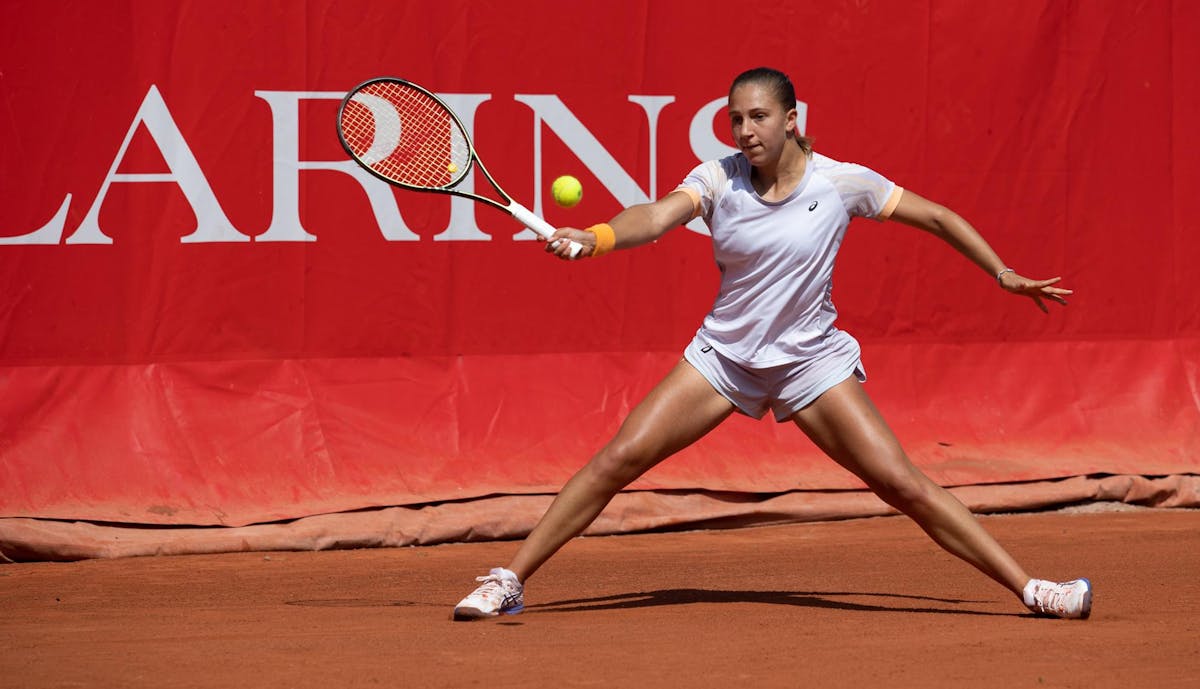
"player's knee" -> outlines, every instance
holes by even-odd
[[[918,472],[912,471],[900,471],[886,476],[878,477],[871,487],[876,494],[886,503],[902,512],[907,513],[930,503],[933,499],[931,482]]]
[[[589,465],[595,480],[611,486],[618,490],[638,478],[647,468],[646,451],[637,444],[614,441],[605,447],[593,457]]]

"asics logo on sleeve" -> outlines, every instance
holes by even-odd
[[[812,212],[813,211],[818,207],[819,203],[818,201],[814,201],[808,208],[808,211]]]

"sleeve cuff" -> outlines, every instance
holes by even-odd
[[[895,210],[899,203],[904,191],[898,184],[893,190],[880,212],[875,218],[881,221],[887,220]]]
[[[681,185],[672,191],[682,192],[690,198],[692,202],[692,212],[688,219],[688,222],[700,216],[702,212],[702,206],[701,197],[698,191],[689,186]]]

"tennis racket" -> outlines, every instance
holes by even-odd
[[[377,177],[391,184],[410,190],[451,194],[487,204],[506,212],[543,238],[549,239],[556,229],[514,200],[497,184],[479,158],[461,121],[447,105],[430,91],[405,80],[385,77],[368,80],[351,90],[342,101],[338,115],[338,135],[343,146],[353,160]],[[457,189],[473,165],[477,166],[498,195],[498,200]],[[569,257],[576,258],[583,247],[571,240]]]

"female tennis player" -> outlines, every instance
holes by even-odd
[[[737,154],[697,166],[676,189],[658,201],[629,207],[607,223],[582,230],[562,227],[553,237],[575,240],[589,257],[644,244],[699,216],[710,229],[722,283],[715,303],[681,360],[627,417],[614,438],[568,481],[506,568],[494,568],[454,610],[455,620],[521,612],[524,582],[568,541],[582,532],[621,489],[669,456],[704,436],[735,411],[760,419],[769,409],[778,421],[791,421],[831,458],[861,479],[881,499],[913,519],[936,543],[1012,591],[1035,614],[1081,619],[1090,615],[1092,592],[1088,579],[1059,583],[1032,578],[987,532],[963,504],[914,466],[866,393],[858,342],[834,326],[836,312],[830,299],[833,262],[851,217],[895,220],[935,234],[989,274],[1006,292],[1031,298],[1045,312],[1047,300],[1063,304],[1072,291],[1055,286],[1061,279],[1032,280],[1009,268],[969,223],[949,209],[902,188],[868,168],[832,160],[812,151],[811,141],[797,131],[796,95],[788,76],[776,70],[760,67],[737,76],[729,91],[728,112]],[[566,259],[566,242],[546,249]]]

